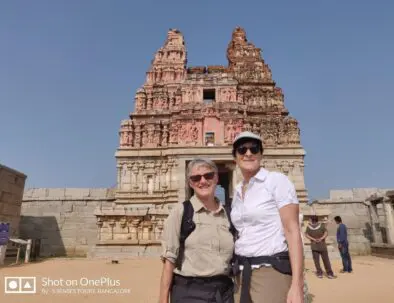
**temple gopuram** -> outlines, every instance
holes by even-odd
[[[187,51],[183,35],[179,30],[170,29],[164,44],[155,54],[144,84],[135,93],[134,110],[127,119],[122,121],[119,133],[120,141],[116,154],[117,168],[117,186],[114,204],[109,208],[100,208],[95,211],[98,227],[98,245],[126,254],[135,250],[146,251],[159,248],[163,222],[174,203],[181,202],[190,197],[191,193],[186,180],[186,168],[189,161],[196,157],[206,157],[212,159],[219,167],[219,182],[224,191],[225,203],[231,203],[234,186],[242,180],[231,154],[231,143],[238,133],[245,130],[261,135],[264,141],[264,155],[261,165],[269,170],[284,172],[294,183],[303,208],[308,199],[304,181],[304,160],[305,152],[300,142],[300,131],[297,120],[289,115],[284,103],[284,95],[282,89],[274,82],[270,68],[262,57],[262,51],[247,39],[244,28],[236,27],[227,48],[228,66],[187,66]]]

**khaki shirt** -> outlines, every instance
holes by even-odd
[[[320,224],[313,225],[309,224],[306,230],[306,234],[315,239],[320,238],[323,236],[326,231],[326,229],[324,225],[319,223]],[[322,242],[317,243],[311,240],[311,250],[314,251],[323,251],[327,250],[327,247],[324,239]]]
[[[233,237],[229,230],[229,223],[226,212],[222,206],[216,212],[212,212],[206,209],[202,202],[194,195],[190,200],[194,210],[193,220],[196,224],[196,228],[188,237],[185,242],[184,259],[181,272],[176,267],[173,272],[185,276],[201,276],[208,277],[218,275],[228,274],[230,269],[229,262],[232,256],[234,247]],[[180,227],[182,219],[183,209],[183,203],[178,203],[169,215],[164,224],[162,239],[162,245],[163,251],[161,256],[162,260],[166,259],[175,264],[177,258],[179,249]]]

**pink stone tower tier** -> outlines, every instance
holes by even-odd
[[[169,29],[164,45],[155,54],[143,85],[136,92],[134,102],[134,110],[127,119],[121,122],[119,134],[119,146],[116,152],[117,168],[117,183],[116,198],[111,209],[97,209],[98,243],[102,252],[115,251],[129,252],[146,251],[157,252],[163,222],[174,203],[182,202],[191,195],[186,179],[186,169],[188,161],[199,156],[210,158],[218,164],[220,175],[219,184],[224,192],[223,201],[231,204],[233,187],[242,180],[231,154],[231,144],[235,136],[241,131],[248,130],[260,135],[264,142],[264,156],[261,164],[269,170],[280,171],[288,175],[295,184],[299,199],[303,204],[308,200],[304,180],[304,160],[305,152],[300,143],[300,131],[297,120],[289,115],[284,103],[284,93],[273,80],[271,70],[262,57],[262,50],[247,40],[245,29],[238,27],[233,30],[227,49],[228,66],[187,66],[187,52],[184,37],[178,29]]]

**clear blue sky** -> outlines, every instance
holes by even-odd
[[[179,28],[185,36],[189,65],[226,64],[226,50],[233,28],[238,25],[245,28],[249,40],[262,49],[264,58],[271,67],[274,79],[285,92],[285,103],[290,112],[300,123],[302,143],[307,152],[305,160],[305,180],[311,198],[327,197],[330,189],[361,187],[394,187],[394,102],[393,93],[394,75],[394,1],[122,1],[15,1],[2,1],[0,11],[0,162],[28,174],[27,187],[110,187],[116,184],[116,167],[114,154],[118,144],[118,130],[121,122],[133,109],[133,99],[136,89],[142,85],[154,53],[163,43],[169,28]]]

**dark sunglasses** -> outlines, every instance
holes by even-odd
[[[215,172],[208,172],[210,173],[206,173],[202,175],[193,175],[189,177],[192,182],[199,182],[203,176],[205,179],[206,180],[212,180],[214,178],[215,174]]]
[[[237,152],[241,155],[242,155],[246,154],[247,150],[251,150],[249,151],[253,154],[256,154],[260,152],[260,147],[258,145],[254,145],[250,147],[242,146],[241,146],[237,148]]]

